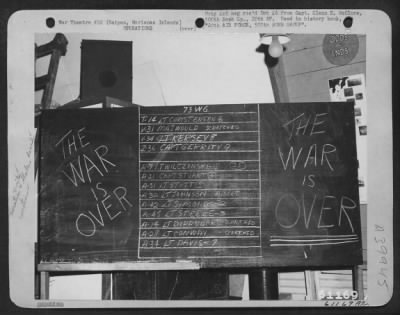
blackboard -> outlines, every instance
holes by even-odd
[[[39,252],[41,263],[86,263],[131,261],[166,262],[188,260],[200,263],[202,267],[321,266],[348,266],[362,263],[362,259],[354,117],[353,106],[349,103],[293,103],[289,104],[240,104],[197,106],[144,107],[125,109],[52,110],[43,112],[41,123],[41,148],[39,206],[40,210]]]
[[[113,251],[116,250],[118,259],[136,259],[136,255],[126,248],[135,248],[137,240],[138,168],[138,144],[137,133],[138,109],[84,109],[50,110],[42,112],[40,135],[40,150],[41,154],[40,165],[39,191],[40,223],[39,248],[41,261],[76,262],[101,262],[114,260]]]

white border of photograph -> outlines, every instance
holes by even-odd
[[[206,11],[141,10],[137,11],[47,10],[45,11],[20,11],[13,14],[8,23],[8,140],[9,182],[9,252],[10,298],[16,305],[23,307],[66,307],[70,308],[103,307],[245,307],[341,306],[323,301],[210,301],[128,301],[61,300],[55,299],[44,301],[34,300],[34,245],[37,235],[37,225],[31,223],[37,221],[36,198],[33,163],[34,159],[33,141],[34,137],[34,42],[35,34],[52,32],[71,33],[107,33],[111,35],[123,31],[120,25],[107,25],[97,26],[93,24],[77,25],[69,23],[64,25],[57,23],[53,29],[46,28],[45,19],[51,15],[56,20],[116,20],[133,19],[140,20],[151,19],[180,20],[180,25],[158,25],[154,31],[185,33],[198,17],[207,15]],[[269,32],[281,33],[322,34],[338,34],[348,32],[355,34],[366,34],[367,42],[367,65],[368,73],[366,78],[368,98],[368,114],[370,118],[368,122],[368,235],[368,305],[374,306],[386,304],[390,299],[393,291],[393,201],[392,134],[392,106],[391,21],[384,12],[373,10],[350,10],[348,14],[352,15],[356,21],[350,30],[345,29],[340,19],[322,22],[308,22],[300,28],[296,25],[288,27],[277,26],[273,30],[262,27],[224,29],[220,28],[210,30],[206,28],[189,31],[196,33],[235,33],[250,32],[255,34]],[[21,169],[26,170],[27,177],[22,180],[17,176]],[[336,15],[343,18],[347,11],[333,10]],[[233,54],[233,50],[220,53]]]

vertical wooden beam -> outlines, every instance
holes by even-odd
[[[159,300],[160,298],[160,272],[156,271],[152,271],[154,272],[151,272],[152,276],[152,299],[155,300]]]
[[[271,83],[272,91],[273,89],[274,98],[276,103],[282,103],[289,102],[289,96],[284,66],[284,54],[278,58],[274,58],[269,55],[268,50],[269,46],[265,45],[261,45],[255,50],[258,52],[264,54],[264,62],[268,69]]]
[[[279,299],[278,272],[272,270],[268,270],[268,268],[262,268],[262,269],[255,271],[249,273],[249,292],[250,300],[275,300]]]
[[[41,276],[39,271],[37,269],[38,263],[39,265],[38,250],[38,244],[36,241],[34,245],[35,253],[35,263],[34,282],[34,287],[35,299],[40,299],[40,277]]]
[[[40,275],[40,298],[41,300],[45,300],[49,299],[49,273],[47,272],[41,272]]]
[[[267,63],[271,83],[272,91],[273,89],[274,98],[276,103],[282,103],[289,102],[289,96],[286,79],[284,68],[284,60],[282,55],[276,62],[276,63],[269,66]]]
[[[353,290],[358,292],[358,299],[363,300],[364,298],[364,292],[363,275],[363,271],[362,266],[359,266],[357,265],[353,267],[352,272]]]
[[[112,273],[103,273],[102,276],[102,300],[112,300],[113,298],[112,294],[113,290],[112,286],[113,284],[112,277]]]
[[[108,97],[106,96],[103,101],[103,106],[101,107],[106,108],[111,108],[112,102],[112,100]]]
[[[41,109],[46,109],[50,108],[50,106],[53,94],[55,82],[57,74],[60,58],[66,54],[66,49],[68,42],[65,36],[61,33],[57,33],[54,38],[50,43],[40,46],[35,45],[35,59],[51,54],[50,62],[48,70],[47,75],[40,78],[36,78],[35,83],[35,90],[44,88],[41,104]]]
[[[249,291],[250,299],[265,300],[274,300],[279,299],[279,289],[278,272],[264,268],[261,270],[249,273]],[[268,46],[264,45],[260,45],[256,51],[264,54],[264,61],[268,69],[272,88],[276,104],[279,103],[289,102],[289,97],[283,63],[283,56],[276,58],[271,57],[268,52]]]
[[[51,56],[50,63],[48,70],[46,87],[44,89],[42,96],[42,109],[49,109],[51,104],[52,97],[54,89],[56,77],[57,76],[59,61],[61,56],[61,52],[57,50],[54,50]]]
[[[319,273],[316,271],[305,270],[304,273],[305,277],[306,295],[306,299],[309,300],[318,300],[318,295],[319,285],[318,280],[319,282],[318,275]]]

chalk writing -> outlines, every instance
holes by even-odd
[[[55,147],[61,147],[64,160],[71,157],[75,159],[68,162],[67,170],[63,170],[62,172],[71,183],[76,187],[78,187],[79,181],[84,184],[87,180],[90,184],[92,181],[93,171],[94,171],[101,176],[109,172],[109,167],[115,167],[116,165],[105,158],[105,156],[108,152],[108,147],[105,145],[100,145],[91,152],[95,152],[95,159],[91,158],[86,154],[83,153],[79,154],[82,149],[90,145],[90,142],[83,142],[86,137],[83,132],[86,128],[82,128],[77,131],[70,130],[61,137],[55,145]],[[84,168],[81,167],[83,163]],[[93,160],[99,163],[93,162]]]
[[[148,124],[140,124],[140,134],[156,134],[173,133],[190,132],[213,133],[218,131],[220,136],[227,133],[229,134],[234,133],[238,134],[251,133],[255,133],[252,126],[255,123],[245,122],[239,123],[228,123],[206,124],[159,124],[161,125],[155,124],[152,125]]]
[[[194,144],[172,143],[167,144],[140,144],[140,152],[145,152],[143,153],[150,152],[148,153],[157,152],[161,152],[182,151],[200,152],[219,151],[233,151],[230,149],[234,146],[231,144],[207,144],[203,143],[199,144]],[[245,151],[240,149],[240,146],[235,146],[237,151]]]
[[[303,151],[303,147],[299,148],[296,154],[296,149],[291,146],[287,155],[285,159],[284,157],[285,155],[280,147],[278,147],[279,156],[282,162],[282,165],[285,171],[290,164],[292,169],[296,169],[298,165],[299,160],[305,162],[300,162],[298,166],[305,168],[311,165],[315,167],[323,167],[325,164],[331,171],[335,171],[329,158],[330,154],[335,153],[337,148],[331,144],[323,144],[321,149],[316,144],[312,144],[309,148]],[[291,163],[288,162],[291,161]]]
[[[207,105],[205,106],[184,106],[183,114],[184,113],[193,113],[191,112],[199,113],[203,112],[205,113],[209,112],[209,109]]]
[[[141,220],[141,227],[144,229],[157,227],[158,228],[166,228],[189,227],[206,227],[225,226],[223,227],[232,226],[259,226],[259,220],[252,217],[250,219],[237,217],[233,218],[228,218],[204,218],[196,220],[187,219],[177,220],[179,219],[171,220],[167,219],[147,220]]]
[[[140,164],[140,194],[139,255],[143,257],[167,257],[175,254],[170,250],[180,248],[180,255],[193,256],[193,249],[198,250],[196,255],[236,256],[238,250],[247,246],[246,252],[252,256],[260,256],[260,203],[258,113],[255,105],[252,110],[224,111],[214,111],[210,106],[185,106],[176,110],[167,110],[149,113],[143,108],[140,114]],[[230,154],[243,153],[246,158],[226,158],[225,152]],[[188,154],[199,153],[198,157],[191,155],[187,160]],[[169,159],[167,153],[174,157]]]
[[[150,107],[93,110],[45,111],[42,117],[39,195],[40,217],[40,261],[45,262],[94,262],[194,260],[207,267],[349,266],[362,263],[361,232],[353,109],[350,103],[326,103],[282,104],[246,104]],[[387,242],[378,227],[375,240],[379,254],[379,285],[391,287],[388,270],[391,256]],[[17,208],[24,205],[32,190],[27,189],[27,195],[20,193]],[[25,176],[21,169],[18,177],[21,181]]]
[[[305,113],[301,113],[301,114],[283,124],[283,126],[289,133],[289,140],[294,136],[303,135],[309,135],[311,136],[317,134],[323,134],[327,131],[322,126],[327,122],[321,118],[329,114],[327,113],[319,113],[314,115],[314,117],[305,115]]]
[[[332,235],[318,236],[305,236],[298,238],[286,237],[285,232],[281,235],[271,236],[270,243],[272,247],[282,246],[331,245],[352,243],[360,241],[355,231],[351,217],[351,212],[357,208],[357,203],[350,197],[343,195],[331,195],[327,192],[321,193],[318,184],[318,179],[315,173],[302,175],[301,187],[305,187],[307,192],[295,193],[284,192],[277,199],[274,210],[276,221],[283,231],[298,230],[301,225],[301,230],[321,231],[325,234],[328,229],[340,228],[340,231],[349,233],[341,236]],[[283,122],[282,126],[286,132],[287,143],[294,141],[294,145],[285,146],[277,145],[277,153],[284,173],[294,174],[299,169],[316,172],[322,169],[333,173],[339,160],[336,144],[316,142],[326,134],[329,127],[329,114],[324,112],[309,114],[303,112]],[[313,144],[303,147],[301,139],[310,138],[306,141]]]
[[[92,183],[94,178],[98,179],[103,177],[111,171],[109,170],[118,166],[105,156],[110,152],[106,145],[100,145],[93,149],[92,148],[87,136],[84,132],[86,128],[84,127],[77,130],[69,130],[57,140],[54,146],[61,149],[63,160],[67,162],[60,171],[76,188],[85,183]],[[100,180],[91,186],[90,190],[95,201],[93,209],[78,214],[75,221],[75,227],[77,232],[84,237],[91,237],[95,235],[97,228],[105,226],[105,218],[110,222],[114,220],[129,208],[133,206],[131,202],[127,199],[127,189],[122,186],[117,186],[109,193]]]

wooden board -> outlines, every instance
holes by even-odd
[[[301,51],[305,49],[308,49],[316,47],[322,47],[324,38],[327,34],[314,34],[311,36],[307,34],[291,34],[290,37],[290,44],[285,46],[286,49],[285,54],[288,53],[293,53],[297,51]],[[360,41],[362,41],[366,39],[366,35],[358,34],[358,37]],[[321,48],[321,52],[322,54],[322,50]]]
[[[304,48],[301,50],[294,51],[283,55],[285,67],[285,75],[288,76],[298,75],[308,73],[339,67],[329,62],[324,55],[322,45],[323,39],[321,39],[320,46]],[[358,52],[354,58],[349,64],[364,62],[366,61],[366,36],[358,36],[359,43],[359,47]]]
[[[127,109],[106,109],[47,111],[43,113],[41,124],[40,211],[40,258],[43,265],[58,264],[58,268],[83,265],[125,262],[170,262],[188,260],[199,263],[201,267],[314,266],[342,266],[362,263],[354,118],[352,105],[348,103],[306,103],[302,104],[250,104],[195,106],[143,107]]]
[[[365,73],[365,62],[360,62],[338,67],[336,67],[319,71],[291,76],[286,77],[288,89],[290,91],[289,99],[292,103],[296,99],[315,99],[320,94],[325,92],[328,98],[329,96],[329,80],[362,73]]]

